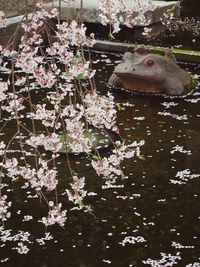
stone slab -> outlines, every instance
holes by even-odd
[[[27,12],[27,13],[31,13],[34,11],[35,7],[36,0],[0,0],[0,11],[2,11],[4,12],[6,17],[12,17],[16,16],[23,15]],[[50,0],[42,0],[45,2],[50,2]]]
[[[124,53],[128,51],[133,51],[135,47],[135,44],[131,43],[121,42],[114,42],[108,41],[96,40],[96,41],[93,47],[89,49],[96,51],[103,51],[109,53]],[[173,48],[173,52],[175,55],[178,61],[185,62],[200,63],[200,51],[185,50],[181,49]],[[165,50],[165,47],[153,46],[151,46],[147,45],[146,48],[153,53],[164,54]]]
[[[70,4],[63,1],[61,1],[61,18],[63,20],[71,20],[79,18],[79,19],[82,18],[82,21],[92,23],[99,23],[100,19],[99,14],[100,14],[99,1],[97,0],[83,0],[83,8],[81,11],[81,0],[76,0],[74,4]],[[149,21],[148,25],[158,23],[164,18],[164,14],[171,12],[175,17],[179,17],[180,13],[180,6],[178,1],[172,1],[168,2],[164,1],[153,1],[155,8],[153,11],[147,11],[145,14],[146,21]],[[135,12],[133,13],[133,17],[137,17],[138,13],[134,11],[134,8],[134,1],[132,0],[124,0],[125,6]],[[59,3],[60,1],[53,1],[53,5],[52,3],[47,3],[46,6],[47,10],[53,6],[59,8]],[[143,22],[139,21],[134,25],[137,26],[147,26],[147,24]]]

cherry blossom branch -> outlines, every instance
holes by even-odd
[[[27,183],[48,206],[49,210],[47,216],[41,219],[46,227],[57,223],[63,227],[66,221],[66,210],[62,210],[62,203],[59,203],[59,195],[57,191],[59,172],[57,168],[57,158],[62,145],[64,149],[66,163],[71,181],[70,185],[66,171],[66,192],[69,201],[73,202],[76,207],[91,212],[91,206],[85,205],[84,200],[87,195],[85,177],[79,178],[77,173],[72,168],[67,145],[75,153],[85,153],[90,156],[91,164],[98,174],[102,176],[107,184],[114,183],[123,173],[120,165],[123,160],[139,155],[138,143],[126,145],[122,141],[112,142],[114,147],[113,154],[108,157],[102,157],[91,138],[84,135],[91,127],[106,133],[110,131],[118,133],[118,128],[116,124],[116,108],[113,96],[109,93],[103,96],[97,93],[94,77],[96,71],[92,69],[91,57],[89,49],[94,43],[94,35],[86,37],[86,28],[81,21],[61,22],[58,16],[58,11],[54,8],[47,12],[41,0],[36,6],[31,20],[21,22],[17,28],[22,27],[24,33],[17,51],[12,49],[15,39],[15,35],[11,46],[0,48],[2,63],[6,56],[11,59],[11,72],[7,82],[0,82],[0,99],[3,111],[16,122],[16,133],[6,146],[3,142],[0,146],[0,152],[3,156],[0,170],[13,180],[20,179]],[[23,163],[16,158],[7,158],[7,150],[11,143],[18,135],[20,150],[23,156]],[[31,87],[31,79],[38,86],[38,90],[44,89],[47,103],[38,104],[34,105]],[[0,217],[5,221],[9,216],[9,201],[6,205],[6,196],[1,194],[0,203],[3,208]],[[53,40],[50,34],[50,18],[58,18],[58,23],[54,30],[57,38]],[[35,164],[32,164],[25,152],[33,147]],[[116,14],[105,13],[110,17],[111,23],[116,23],[113,28],[119,25]],[[25,116],[26,120],[31,120],[31,128],[23,125],[21,116]],[[48,46],[44,49],[42,45],[44,33],[47,37]],[[26,87],[27,97],[22,91],[18,90],[18,86]],[[45,158],[40,152],[40,146],[47,152]],[[44,131],[40,133],[36,127],[36,121]],[[89,61],[85,55],[84,46],[88,49]],[[27,134],[24,141],[21,135],[24,130]],[[16,70],[22,72],[22,78],[17,76]],[[113,9],[113,1],[109,0],[110,5],[109,10]],[[54,192],[54,196],[49,197],[47,192]],[[66,136],[71,137],[71,142],[67,142]],[[85,86],[85,80],[89,81],[89,86]],[[64,137],[61,142],[60,131]],[[0,129],[5,130],[6,124]],[[123,2],[118,0],[121,7]],[[77,48],[72,51],[72,47]],[[12,88],[12,93],[8,92]],[[54,197],[54,202],[50,199]],[[119,13],[118,9],[114,11]]]

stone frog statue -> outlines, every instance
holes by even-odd
[[[172,95],[180,95],[184,94],[185,87],[191,83],[191,77],[188,72],[180,68],[173,53],[172,53],[171,49],[167,48],[164,56],[156,54],[149,53],[144,47],[139,47],[134,49],[134,53],[130,52],[126,52],[122,58],[122,62],[115,67],[115,69],[108,82],[108,86],[122,87],[130,91],[135,91],[149,93],[154,93]]]

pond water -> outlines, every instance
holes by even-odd
[[[110,90],[114,96],[116,102],[121,104],[124,109],[118,112],[118,124],[120,128],[122,137],[129,142],[144,140],[145,144],[141,148],[142,157],[138,159],[131,159],[124,162],[124,171],[128,178],[117,182],[113,188],[106,187],[103,182],[94,172],[87,159],[83,156],[71,156],[70,158],[73,168],[86,177],[89,194],[86,201],[92,205],[94,216],[73,209],[67,201],[64,192],[68,175],[65,167],[66,161],[62,155],[58,159],[60,166],[59,189],[59,195],[68,209],[68,219],[65,228],[57,227],[52,227],[47,230],[51,233],[46,236],[46,240],[39,238],[44,238],[44,226],[36,221],[47,213],[39,199],[34,198],[34,192],[23,189],[23,185],[20,181],[12,182],[9,187],[5,187],[4,191],[13,202],[12,211],[12,218],[6,222],[6,229],[12,229],[12,235],[19,234],[19,230],[26,231],[32,234],[24,240],[18,236],[15,240],[3,242],[6,234],[4,230],[0,232],[1,245],[0,250],[1,266],[8,266],[67,267],[94,267],[112,266],[116,267],[163,266],[193,266],[200,266],[200,92],[198,89],[184,97],[171,97],[163,96],[131,94],[123,90],[111,89],[107,88],[106,83],[121,55],[105,55],[100,54],[93,55],[94,59],[93,67],[97,69],[96,80],[98,90],[103,94]],[[25,255],[20,255],[15,248],[18,242],[24,243],[31,250]],[[13,120],[7,124],[6,133],[0,137],[6,141],[12,135],[14,128]],[[183,64],[183,68],[188,68],[192,73],[200,74],[200,65],[190,64]],[[34,100],[40,99],[43,94],[35,89],[32,93]],[[10,153],[17,155],[14,142],[13,149]],[[196,261],[199,265],[193,265]],[[108,153],[107,149],[103,153]]]

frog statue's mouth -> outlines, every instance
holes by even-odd
[[[129,90],[132,91],[136,91],[150,93],[163,93],[164,91],[164,83],[163,79],[159,79],[161,78],[157,75],[150,75],[150,73],[145,73],[145,70],[143,73],[134,71],[135,70],[129,71],[125,71],[115,70],[114,73],[120,80],[123,84],[124,88]]]
[[[115,73],[119,78],[123,80],[128,79],[130,80],[131,79],[143,81],[155,83],[160,83],[164,81],[158,78],[159,77],[149,76],[142,75],[144,76],[142,76],[136,73],[132,72],[124,72],[114,71],[114,75]]]

